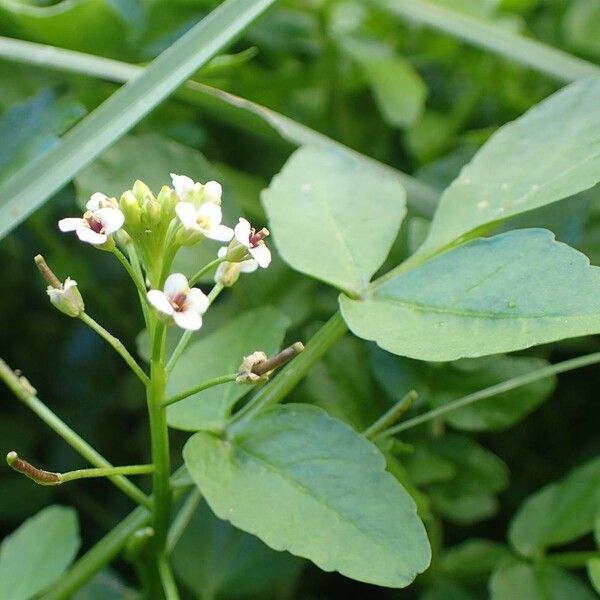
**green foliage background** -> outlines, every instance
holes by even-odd
[[[422,241],[436,198],[490,135],[562,86],[562,80],[396,15],[387,2],[281,1],[247,29],[228,50],[194,75],[193,79],[270,108],[375,159],[411,174],[428,187],[415,194],[408,185],[409,214],[388,262],[393,267]],[[266,221],[259,196],[305,133],[282,121],[271,126],[201,94],[201,102],[188,85],[162,104],[0,242],[3,292],[0,296],[0,356],[23,371],[47,404],[115,464],[144,462],[149,441],[141,396],[134,379],[94,334],[50,308],[31,259],[40,251],[57,272],[77,279],[90,313],[98,316],[110,331],[119,331],[129,348],[145,347],[138,334],[142,327],[128,280],[111,257],[58,234],[55,222],[96,190],[117,194],[139,177],[155,188],[168,181],[169,171],[185,173],[201,181],[214,178],[224,183],[224,207],[229,220],[241,211],[254,221]],[[528,496],[600,454],[597,367],[531,385],[433,423],[430,430],[408,434],[403,440],[417,449],[396,452],[387,468],[415,495],[422,519],[435,524],[433,568],[408,590],[388,590],[358,583],[281,554],[275,558],[261,543],[217,522],[204,507],[192,525],[215,544],[202,543],[197,558],[215,566],[199,572],[187,564],[191,550],[176,553],[176,569],[191,598],[202,588],[206,597],[339,598],[362,594],[379,598],[486,598],[490,573],[493,598],[507,598],[522,565],[506,560],[508,541],[526,557],[533,539],[545,540],[543,532],[522,532],[513,517]],[[361,430],[410,389],[419,391],[416,413],[546,364],[600,349],[596,336],[544,345],[515,355],[437,363],[399,358],[348,334],[326,356],[292,394],[292,401],[312,403]],[[0,0],[0,34],[144,66],[215,7],[211,0],[83,0],[29,3]],[[0,59],[0,185],[35,156],[51,149],[66,131],[118,89],[116,82]],[[494,31],[521,33],[593,63],[600,63],[600,14],[596,0],[442,0],[436,4],[475,18]],[[306,339],[338,308],[336,291],[289,268],[278,256],[270,270],[242,280],[208,317],[201,337],[212,335],[242,312],[273,306],[287,340]],[[130,503],[104,481],[78,482],[58,489],[40,488],[4,469],[0,473],[0,524],[5,535],[48,503],[74,505],[80,516],[83,548],[87,548],[129,511]],[[597,188],[512,220],[510,227],[544,227],[600,264],[600,200]],[[81,466],[81,459],[45,428],[2,387],[0,391],[0,451],[16,449],[42,467]],[[136,586],[130,565],[121,561],[77,598],[127,597]],[[541,596],[547,587],[582,598],[593,597],[584,570],[574,570],[574,579],[553,583],[553,566],[526,581]],[[218,543],[255,558],[255,564],[213,553]],[[568,550],[590,549],[591,536],[572,542],[567,531]],[[596,461],[584,479],[600,486]],[[174,430],[176,457],[188,435]],[[195,548],[186,534],[181,547]],[[339,285],[352,290],[354,279]]]

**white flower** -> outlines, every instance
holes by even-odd
[[[186,277],[180,273],[170,274],[165,283],[164,291],[156,290],[151,290],[147,292],[148,301],[160,312],[172,318],[179,327],[189,330],[198,330],[202,325],[202,314],[208,309],[209,301],[207,297],[200,289],[190,288]]]
[[[188,176],[170,173],[173,187],[178,196],[180,201],[187,202],[193,202],[195,199],[199,199],[216,204],[221,204],[222,189],[221,185],[215,181],[210,181],[203,185],[199,182],[195,182]]]
[[[234,262],[224,261],[218,265],[215,275],[215,283],[220,283],[226,287],[230,287],[238,280],[240,273],[250,273],[256,271],[258,264],[256,260],[252,259],[248,259],[240,262]],[[228,247],[221,247],[218,252],[218,258],[224,258],[229,251]]]
[[[271,254],[269,249],[264,242],[264,238],[270,234],[266,227],[257,232],[246,219],[240,218],[238,223],[235,228],[235,237],[238,242],[247,248],[250,254],[260,267],[264,268],[268,267],[271,261]]]
[[[115,202],[103,194],[99,193],[94,193],[90,198],[86,205],[86,211],[82,218],[67,218],[60,220],[58,224],[61,231],[66,232],[75,231],[78,237],[81,241],[96,245],[101,245],[107,242],[109,235],[119,230],[124,225],[124,215],[116,206]]]
[[[231,240],[233,236],[233,229],[221,224],[222,216],[222,212],[220,206],[211,202],[207,202],[196,208],[191,202],[180,202],[176,204],[175,209],[180,221],[186,230],[196,232],[206,237],[219,241],[227,242]]]

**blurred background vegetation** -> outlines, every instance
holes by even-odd
[[[193,79],[264,105],[369,156],[413,175],[440,192],[496,128],[519,115],[563,85],[550,77],[392,14],[383,3],[346,0],[283,0],[246,31],[233,47],[201,70]],[[260,224],[264,219],[258,196],[294,148],[276,135],[262,135],[228,117],[224,108],[205,110],[183,95],[171,97],[0,244],[2,291],[0,295],[0,354],[12,367],[21,369],[46,403],[116,465],[145,461],[149,443],[143,398],[137,382],[103,342],[76,320],[70,320],[51,308],[31,258],[41,251],[58,274],[77,279],[89,312],[134,349],[142,323],[133,289],[113,258],[58,233],[57,219],[75,213],[93,190],[116,193],[140,177],[157,190],[174,170],[202,181],[213,178],[223,182],[229,215],[244,213]],[[504,542],[510,518],[526,496],[600,452],[597,368],[587,368],[521,391],[516,401],[528,408],[484,423],[436,422],[438,430],[418,431],[403,440],[429,439],[432,447],[421,454],[399,451],[398,468],[421,491],[420,514],[437,525],[436,551],[474,537]],[[362,429],[407,390],[415,387],[421,396],[414,410],[434,406],[517,374],[528,359],[556,361],[600,349],[598,338],[583,338],[534,349],[519,360],[492,358],[448,364],[419,364],[384,353],[350,336],[339,343],[293,394],[295,400],[315,403]],[[466,584],[446,573],[443,560],[407,592],[377,589],[257,550],[257,543],[221,527],[204,508],[198,516],[197,539],[206,541],[194,556],[207,570],[186,563],[186,553],[181,550],[178,569],[192,598],[196,586],[212,589],[217,597],[294,598],[485,598],[485,578],[471,577]],[[0,34],[142,65],[150,61],[218,4],[208,0],[65,0],[61,2],[0,0]],[[56,142],[57,138],[106,99],[118,85],[99,79],[0,60],[0,182]],[[437,4],[474,16],[497,28],[522,33],[592,62],[600,62],[600,3],[596,0],[437,0]],[[277,256],[272,269],[240,281],[207,318],[204,336],[243,310],[267,303],[282,309],[291,319],[289,340],[305,339],[336,310],[336,292],[289,270]],[[104,481],[86,481],[55,489],[38,487],[3,468],[0,474],[0,538],[44,505],[54,502],[75,505],[81,518],[84,547],[98,539],[130,509],[129,501]],[[0,445],[3,452],[16,449],[35,463],[56,470],[83,467],[82,460],[1,387]],[[600,206],[597,189],[519,219],[516,226],[547,225],[560,239],[584,251],[596,265],[600,257]],[[396,263],[417,243],[427,225],[427,210],[412,214],[392,253]],[[122,561],[114,567],[119,579],[105,573],[117,599],[136,583],[130,566]],[[443,437],[454,450],[434,448],[446,426],[464,431]],[[241,551],[236,562],[215,551],[214,544]],[[91,588],[79,598],[110,598],[107,586],[94,596]],[[499,457],[480,456],[478,443]],[[186,436],[173,432],[180,446]]]

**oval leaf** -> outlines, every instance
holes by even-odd
[[[568,543],[592,531],[600,502],[600,457],[577,468],[562,480],[545,487],[527,499],[513,519],[509,531],[510,542],[522,555],[531,557],[549,547]]]
[[[285,550],[313,561],[325,571],[336,570],[349,577],[382,586],[404,587],[429,565],[430,551],[424,526],[417,515],[414,501],[386,470],[384,458],[374,446],[348,426],[332,418],[316,407],[290,404],[269,409],[232,434],[229,439],[222,439],[207,433],[196,433],[186,444],[183,454],[188,470],[214,512],[234,525],[257,536],[274,549]]]
[[[41,511],[26,521],[13,533],[4,540],[0,549],[0,598],[8,600],[27,600],[35,596],[56,582],[73,560],[80,546],[79,531],[77,516],[73,509],[59,506],[51,506]]]
[[[397,179],[364,161],[358,160],[349,153],[330,147],[305,146],[294,153],[281,172],[263,193],[262,200],[268,215],[277,248],[286,262],[295,269],[350,292],[357,292],[363,289],[386,258],[406,212],[404,189]]]
[[[452,242],[484,226],[556,201],[592,187],[600,178],[600,78],[590,78],[573,83],[528,111],[525,115],[499,129],[463,169],[460,175],[444,193],[430,229],[428,237],[418,254],[430,254]]]
[[[594,333],[600,330],[600,268],[591,266],[585,256],[566,245],[555,241],[551,232],[540,229],[524,229],[510,232],[487,239],[478,239],[431,259],[413,270],[397,276],[378,286],[366,300],[354,300],[341,295],[340,302],[343,317],[353,332],[360,337],[375,341],[379,346],[393,353],[423,360],[442,361],[507,352],[561,339]]]

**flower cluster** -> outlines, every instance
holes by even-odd
[[[221,208],[222,186],[214,180],[201,184],[186,176],[171,173],[172,187],[164,186],[156,197],[142,181],[136,181],[132,189],[122,194],[120,200],[98,192],[91,196],[82,217],[61,219],[59,229],[64,232],[75,232],[80,240],[116,254],[123,260],[128,260],[118,249],[118,244],[125,245],[133,266],[139,257],[147,288],[147,301],[164,318],[187,330],[198,330],[202,325],[202,316],[210,304],[209,298],[199,289],[190,284],[190,280],[183,273],[168,273],[179,247],[196,245],[206,239],[229,243],[217,250],[215,281],[216,287],[230,287],[237,281],[241,273],[251,273],[260,267],[267,268],[271,261],[271,254],[264,240],[270,234],[265,227],[257,231],[246,219],[240,218],[234,230],[222,223],[223,217]],[[59,292],[52,291],[54,303]],[[72,288],[66,285],[63,294]]]

